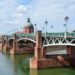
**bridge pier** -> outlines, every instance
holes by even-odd
[[[43,54],[42,41],[42,33],[43,32],[39,31],[37,32],[36,33],[36,44],[34,52],[34,57],[37,59],[43,59]]]
[[[7,54],[10,54],[10,50],[9,49],[7,39],[3,49],[5,50],[3,52]]]
[[[3,51],[4,47],[3,49],[4,43],[4,36],[2,34],[2,39],[0,47],[0,51],[3,53]]]
[[[17,37],[15,33],[13,36],[14,38],[13,43],[13,47],[10,51],[10,54],[16,54],[17,46]]]
[[[2,37],[2,41],[1,46],[2,53],[4,53],[8,54],[9,52],[8,42],[8,38],[7,37],[3,35]]]
[[[42,60],[43,59],[44,59],[43,53],[42,42],[42,33],[43,32],[40,31],[36,32],[36,44],[34,52],[34,56],[30,61],[30,68],[35,68],[35,69],[39,68],[39,65]],[[40,62],[39,63],[39,61],[40,61]],[[41,67],[41,66],[40,65],[40,67]]]

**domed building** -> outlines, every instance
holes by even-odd
[[[27,23],[24,27],[23,29],[23,33],[34,33],[34,27],[30,20],[30,18],[28,18]]]

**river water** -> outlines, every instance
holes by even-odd
[[[32,69],[28,69],[29,65],[29,59],[33,56],[31,55],[7,55],[0,53],[0,75],[75,75],[75,69],[69,68],[58,68],[44,69],[38,69],[40,70]]]

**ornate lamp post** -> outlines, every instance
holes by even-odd
[[[52,30],[54,27],[52,24],[51,26]]]
[[[53,28],[53,25],[51,25],[51,28]]]
[[[42,28],[43,30],[43,34],[44,32],[44,27]]]
[[[66,25],[65,23],[64,25],[66,29],[65,32],[65,38],[66,40],[68,30],[67,29],[67,25],[69,18],[67,15],[65,18]]]
[[[36,25],[35,23],[34,25],[34,37],[35,35],[37,30]]]
[[[46,28],[45,37],[47,36],[47,27],[48,21],[45,21]]]

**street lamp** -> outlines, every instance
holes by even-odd
[[[53,25],[51,25],[51,28],[53,28]]]
[[[44,30],[44,25],[42,28],[42,33],[45,35],[44,31],[45,32]]]
[[[34,25],[34,37],[35,35],[37,30],[36,25],[35,23]]]
[[[67,29],[67,25],[69,18],[70,17],[66,16],[65,19],[66,24],[63,25],[66,27],[65,34],[65,38],[66,40],[68,30]]]
[[[47,36],[47,27],[48,21],[45,21],[46,28],[45,37]]]
[[[43,30],[43,34],[44,32],[44,27],[42,28]]]
[[[52,30],[54,27],[52,24],[51,26]]]

